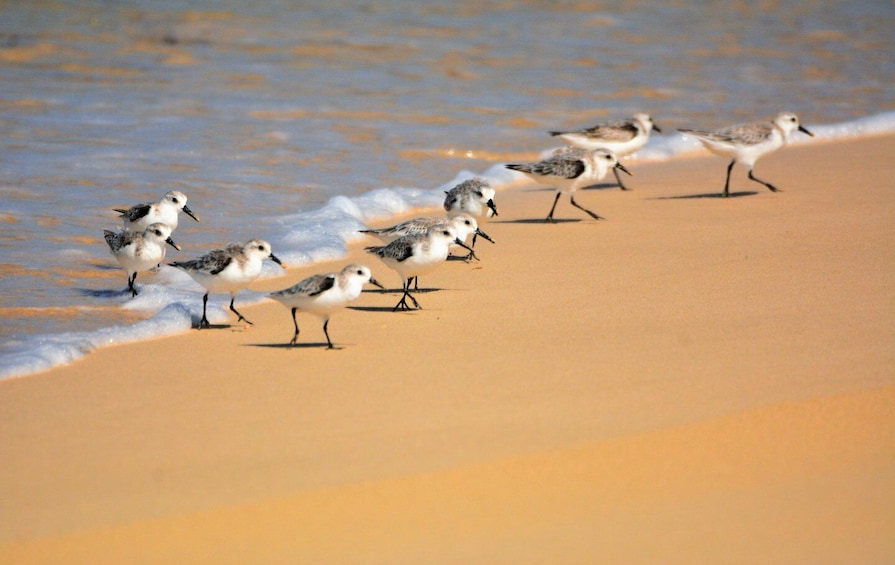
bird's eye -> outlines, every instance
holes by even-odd
[[[363,275],[363,274],[362,270],[358,270],[357,273],[359,275]]]
[[[474,194],[479,197],[483,197],[483,193],[480,191],[475,191],[475,193]]]
[[[177,198],[175,196],[173,199],[172,197],[172,202],[176,204],[179,202]]]

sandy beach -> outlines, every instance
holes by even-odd
[[[554,193],[528,183],[497,193],[500,216],[482,227],[497,243],[478,242],[479,263],[452,261],[421,280],[420,312],[392,313],[400,294],[372,289],[328,325],[339,351],[328,351],[319,320],[302,314],[299,347],[285,347],[293,332],[289,311],[273,301],[239,309],[254,323],[103,349],[69,366],[0,383],[0,563],[694,563],[878,563],[895,561],[895,201],[892,178],[895,135],[789,147],[758,162],[756,174],[784,189],[776,195],[747,180],[741,167],[734,168],[730,199],[718,199],[727,162],[708,155],[657,164],[631,164],[630,192],[606,187],[578,192],[577,201],[609,219],[596,223],[561,199],[553,226],[543,224]],[[311,274],[362,261],[389,290],[400,287],[398,276],[357,245],[346,259],[252,284],[255,290],[279,290]]]

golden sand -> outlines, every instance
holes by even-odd
[[[632,164],[631,192],[609,189],[579,191],[577,200],[610,220],[595,223],[561,200],[555,225],[543,225],[553,194],[529,184],[496,195],[501,216],[483,227],[498,243],[478,242],[479,263],[451,262],[422,280],[421,312],[391,313],[398,294],[369,292],[328,325],[339,351],[327,351],[319,320],[299,314],[300,347],[283,347],[293,333],[289,312],[274,302],[239,309],[256,323],[103,349],[68,367],[0,383],[0,562],[415,563],[692,563],[696,562],[877,563],[895,560],[895,230],[891,162],[895,136],[791,147],[761,160],[756,173],[786,191],[773,195],[735,168],[731,199],[718,199],[726,162],[706,156],[653,165]],[[398,277],[356,246],[346,259],[253,284],[259,291],[283,288],[311,274],[362,260],[387,287],[398,288]]]

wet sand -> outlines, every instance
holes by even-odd
[[[289,312],[274,302],[240,309],[256,326],[236,326],[104,349],[70,366],[0,383],[0,460],[0,562],[569,563],[586,562],[885,562],[895,558],[895,356],[895,198],[891,182],[895,136],[787,148],[759,162],[755,173],[785,190],[773,195],[735,168],[731,199],[719,199],[726,162],[710,156],[632,167],[631,192],[607,188],[579,192],[577,201],[610,219],[595,223],[561,200],[555,225],[542,225],[553,194],[529,183],[497,194],[501,216],[483,227],[498,243],[478,242],[479,263],[451,262],[422,280],[421,312],[391,313],[399,294],[369,292],[330,322],[330,334],[342,351],[326,351],[320,322],[304,314],[299,348],[282,347],[293,334]],[[254,284],[255,290],[281,289],[310,274],[362,260],[390,289],[399,286],[398,276],[356,246],[345,260]]]

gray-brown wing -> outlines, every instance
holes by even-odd
[[[114,210],[120,213],[120,217],[124,218],[131,222],[136,222],[148,215],[151,209],[152,203],[141,203],[143,204],[138,204],[128,209],[116,209]]]
[[[638,135],[639,131],[634,122],[618,120],[599,124],[592,127],[577,130],[549,132],[552,136],[557,136],[570,133],[584,135],[590,138],[612,141],[622,142],[629,141]]]
[[[397,239],[385,246],[379,246],[367,247],[365,250],[383,259],[388,258],[400,262],[404,261],[413,255],[413,246],[419,240],[420,236],[407,236]]]
[[[506,167],[512,170],[543,176],[550,176],[571,179],[577,178],[584,173],[586,169],[584,161],[567,153],[560,153],[545,160],[536,163],[514,164],[507,164]]]
[[[192,271],[205,272],[214,275],[219,273],[225,269],[233,260],[232,254],[227,251],[228,250],[213,250],[207,254],[196,259],[182,262],[172,262],[171,265],[185,270]]]

